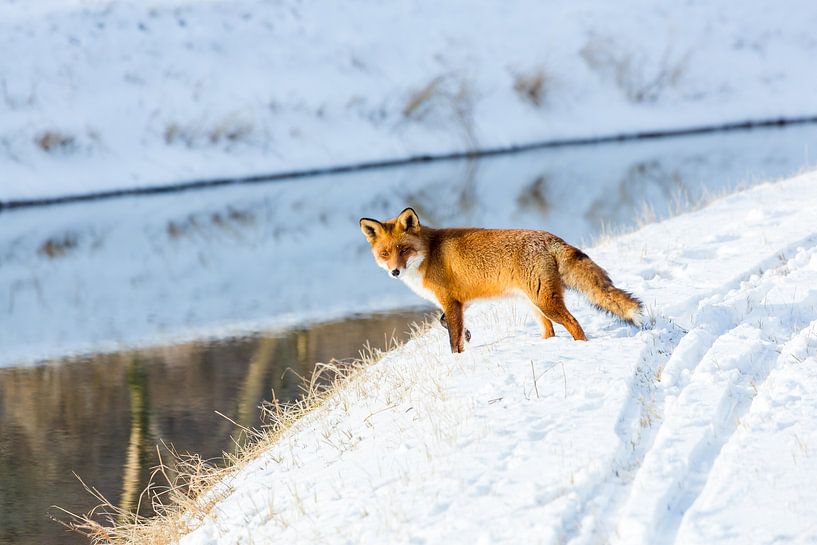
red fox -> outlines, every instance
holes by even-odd
[[[361,230],[371,246],[375,261],[393,277],[403,280],[414,292],[435,304],[443,311],[441,322],[448,328],[451,350],[455,353],[464,352],[464,340],[469,340],[470,334],[464,327],[463,314],[466,304],[477,299],[524,294],[530,301],[541,324],[544,339],[554,336],[553,321],[563,326],[577,340],[587,340],[584,331],[564,305],[563,292],[565,287],[581,291],[593,305],[637,326],[642,324],[644,313],[642,303],[630,294],[615,287],[606,272],[584,253],[556,236],[544,231],[513,229],[446,228],[438,229],[421,226],[416,211],[407,207],[395,218],[383,222],[368,218],[359,219]]]

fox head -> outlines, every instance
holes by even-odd
[[[373,255],[377,264],[389,272],[392,277],[398,278],[408,270],[416,269],[425,257],[424,244],[420,234],[420,223],[416,212],[411,208],[406,208],[397,217],[383,222],[368,218],[360,218],[360,227],[362,232],[371,246]]]

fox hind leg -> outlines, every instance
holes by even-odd
[[[528,294],[530,300],[539,312],[537,312],[543,331],[543,337],[548,338],[554,335],[552,321],[564,326],[575,340],[587,340],[585,333],[578,322],[568,310],[564,304],[561,285],[552,286],[544,283],[537,283],[537,292]]]
[[[537,307],[536,310],[536,314],[539,319],[540,323],[542,327],[543,334],[543,338],[547,339],[553,337],[555,334],[552,321],[543,314]]]
[[[547,339],[553,337],[555,334],[552,321],[550,320],[532,300],[529,300],[529,304],[531,311],[538,320],[541,326],[543,339]]]
[[[546,309],[542,309],[545,315],[557,323],[565,327],[575,340],[587,341],[586,335],[578,322],[568,310],[565,306],[561,296],[559,299],[552,302]]]

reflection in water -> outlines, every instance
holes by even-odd
[[[633,163],[623,173],[619,181],[611,187],[611,193],[592,202],[585,215],[589,221],[597,223],[609,222],[611,217],[615,217],[617,210],[627,210],[652,216],[644,219],[656,220],[657,215],[666,216],[668,211],[681,210],[695,200],[704,197],[697,191],[692,195],[690,186],[678,166],[671,167],[656,160],[652,159]],[[660,210],[645,209],[645,206],[649,207],[658,206]]]
[[[251,427],[257,413],[258,400],[262,397],[267,388],[263,381],[273,360],[277,341],[276,337],[265,337],[260,340],[259,344],[248,365],[248,370],[238,393],[238,402],[236,422],[245,427]]]
[[[130,435],[127,448],[127,455],[123,472],[121,498],[119,505],[123,511],[132,512],[136,506],[136,500],[141,491],[141,486],[144,477],[142,446],[146,443],[144,433],[148,428],[149,413],[146,409],[149,405],[146,373],[139,363],[138,355],[134,355],[127,368],[128,382],[128,390],[130,402]]]
[[[51,505],[58,505],[74,512],[87,512],[95,503],[73,476],[72,471],[122,509],[136,509],[151,469],[158,463],[156,445],[163,441],[174,446],[178,452],[195,452],[209,459],[235,447],[229,437],[239,435],[236,426],[214,413],[218,410],[244,427],[260,426],[258,406],[263,399],[270,400],[272,390],[281,401],[296,399],[302,393],[299,376],[310,377],[315,362],[356,356],[368,340],[376,348],[384,348],[392,335],[405,340],[410,323],[424,319],[424,311],[404,311],[320,324],[283,333],[235,338],[220,342],[200,342],[51,363],[39,367],[0,369],[0,544],[41,545],[85,542],[79,535],[69,533],[46,517]],[[149,506],[141,505],[142,514],[149,514]]]

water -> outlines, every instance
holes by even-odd
[[[271,398],[272,389],[281,401],[296,399],[303,392],[300,377],[310,377],[315,362],[327,362],[334,358],[354,358],[369,339],[373,348],[386,348],[385,336],[406,339],[409,323],[423,321],[423,311],[401,311],[329,322],[275,334],[262,334],[214,342],[198,341],[178,345],[77,358],[30,368],[0,368],[0,542],[17,544],[82,543],[81,536],[66,533],[63,528],[47,518],[48,507],[55,504],[81,514],[94,505],[72,472],[94,487],[117,506],[134,510],[140,492],[145,488],[150,469],[158,464],[156,444],[171,443],[180,452],[193,452],[212,459],[233,448],[230,437],[239,437],[239,428],[213,411],[222,412],[243,427],[261,426],[259,401]]]
[[[532,227],[549,230],[576,244],[588,243],[607,229],[631,229],[642,218],[662,218],[704,198],[773,177],[789,175],[813,163],[810,151],[817,143],[817,126],[789,128],[537,151],[473,161],[454,161],[287,182],[3,212],[0,220],[0,543],[31,544],[83,543],[46,517],[51,504],[84,513],[95,504],[71,473],[75,472],[119,506],[133,506],[156,459],[155,446],[160,440],[211,459],[230,447],[237,426],[214,413],[220,411],[243,426],[259,425],[257,405],[274,391],[281,400],[300,395],[299,376],[308,376],[315,362],[355,356],[367,340],[383,346],[384,335],[405,336],[410,322],[420,320],[425,312],[399,310],[422,302],[375,266],[356,223],[359,216],[390,217],[410,204],[428,224]]]

